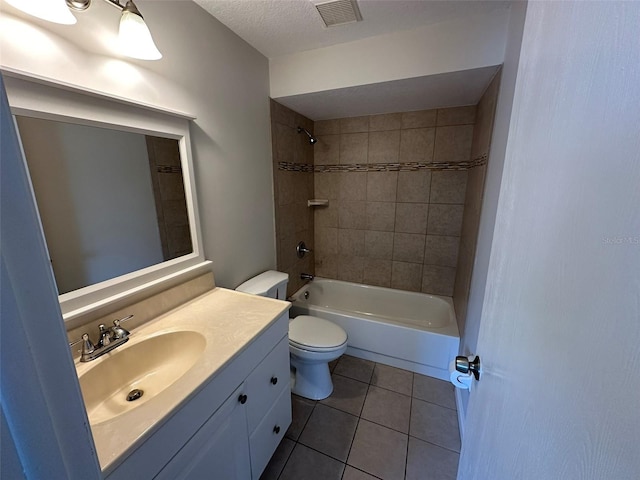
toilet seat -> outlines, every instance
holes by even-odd
[[[347,341],[347,334],[341,327],[331,322],[318,317],[304,315],[300,315],[289,322],[289,343],[293,346],[303,350],[321,352],[332,351],[341,348]]]

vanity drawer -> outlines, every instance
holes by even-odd
[[[285,336],[274,348],[265,359],[249,376],[246,381],[246,390],[249,401],[247,405],[248,427],[249,434],[255,430],[281,393],[285,390],[289,395],[290,391],[290,369],[288,336]]]
[[[250,448],[252,478],[255,480],[259,478],[285,434],[291,422],[292,417],[291,404],[291,395],[288,387],[282,391],[271,409],[265,416],[262,421],[251,435],[249,440]]]

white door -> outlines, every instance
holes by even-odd
[[[528,2],[521,53],[477,351],[483,362],[484,374],[470,396],[458,477],[462,480],[577,479],[619,480],[640,478],[640,2]]]

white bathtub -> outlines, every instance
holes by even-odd
[[[448,364],[458,354],[459,337],[452,298],[332,280],[317,277],[299,290],[291,298],[292,303],[291,316],[307,314],[327,319],[341,326],[348,334],[348,354],[445,380],[449,380]]]

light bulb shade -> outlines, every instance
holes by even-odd
[[[156,46],[153,40],[149,29],[134,4],[130,0],[122,13],[119,30],[119,39],[121,51],[124,55],[134,58],[146,60],[156,60],[162,58],[162,55]]]
[[[7,3],[20,10],[28,14],[44,20],[56,23],[69,25],[74,24],[78,21],[67,6],[65,0],[6,0]]]

